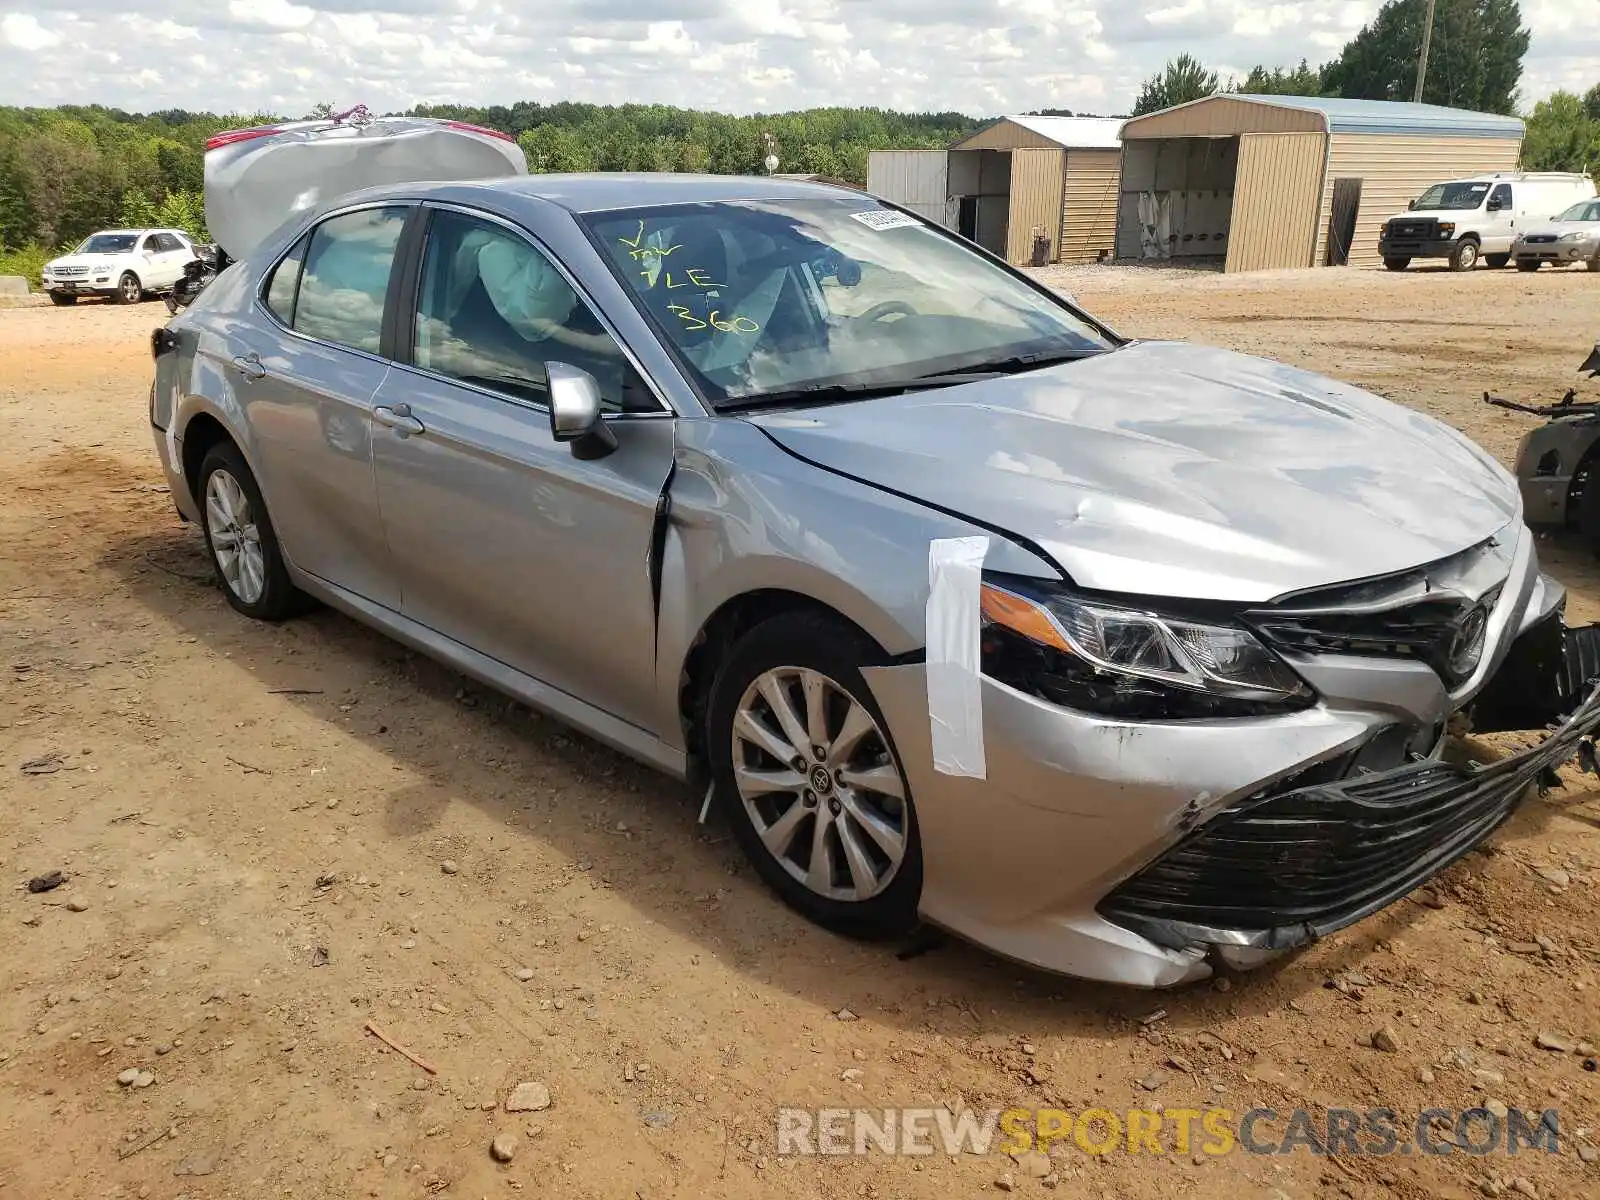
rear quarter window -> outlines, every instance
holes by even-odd
[[[264,296],[264,304],[283,324],[293,327],[295,306],[306,249],[310,238],[309,234],[300,239],[290,251],[273,269],[268,281]]]

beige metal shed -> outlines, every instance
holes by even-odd
[[[999,119],[944,151],[871,151],[867,190],[944,224],[1013,263],[1092,261],[1112,253],[1115,241],[1120,119],[1102,118],[1013,116]]]
[[[1377,238],[1383,223],[1433,182],[1516,168],[1524,127],[1520,119],[1427,105],[1343,99],[1232,94],[1210,97],[1127,121],[1123,126],[1116,240],[1117,257],[1221,262],[1228,271],[1331,265],[1378,265]]]

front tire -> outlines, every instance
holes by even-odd
[[[1542,265],[1542,261],[1538,259],[1519,259],[1516,263],[1517,270],[1527,273],[1532,273],[1538,271]]]
[[[1472,270],[1477,266],[1480,256],[1480,247],[1478,243],[1469,239],[1464,239],[1456,243],[1449,258],[1449,266],[1452,271],[1460,272]]]
[[[1391,271],[1404,271],[1409,267],[1411,260],[1409,257],[1387,257],[1383,259],[1385,268]]]
[[[238,449],[226,441],[211,448],[203,459],[199,475],[199,506],[209,555],[216,575],[231,606],[240,613],[258,620],[277,621],[296,614],[308,607],[308,599],[289,579],[280,547],[257,482]]]
[[[1600,273],[1600,250],[1596,255],[1586,262],[1586,269],[1591,272]]]
[[[143,290],[139,279],[131,272],[125,272],[120,278],[115,296],[117,302],[123,304],[132,304],[140,302],[143,297]]]
[[[50,292],[50,298],[53,304],[57,306],[72,306],[76,304],[78,298],[76,294],[66,294],[58,292]]]
[[[739,639],[711,685],[705,736],[716,794],[744,851],[760,875],[787,904],[820,925],[851,936],[887,938],[914,928],[922,878],[920,841],[909,789],[885,722],[859,668],[876,656],[871,643],[843,622],[816,614],[787,614],[769,619]]]
[[[1511,259],[1511,254],[1490,254],[1484,256],[1485,265],[1490,269],[1498,270],[1506,267],[1509,263]]]

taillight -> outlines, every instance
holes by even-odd
[[[206,152],[230,145],[273,135],[279,131],[277,127],[262,127],[250,129],[225,131],[211,136],[206,140],[205,147]]]
[[[458,130],[487,136],[514,143],[516,139],[513,135],[500,131],[461,121],[450,120],[445,122],[446,127]]]

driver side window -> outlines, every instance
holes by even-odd
[[[430,221],[416,315],[412,361],[418,367],[541,405],[548,404],[546,362],[564,362],[588,372],[598,381],[606,412],[655,412],[661,407],[638,378],[619,346],[548,256],[522,236],[503,226],[449,210],[438,210]]]
[[[1490,207],[1500,211],[1508,211],[1512,210],[1513,195],[1511,185],[1501,184],[1494,188],[1490,197]]]

